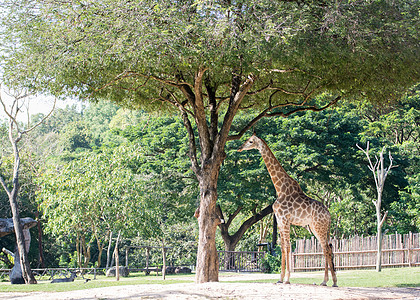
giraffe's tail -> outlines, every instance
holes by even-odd
[[[332,264],[332,268],[334,272],[336,272],[334,264],[334,256],[332,244],[330,242],[329,246],[331,250]]]

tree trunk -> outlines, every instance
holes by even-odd
[[[118,242],[115,248],[115,254],[116,270],[116,280],[119,281],[120,274],[119,269],[119,257]]]
[[[125,251],[125,255],[126,263],[125,265],[128,270],[129,262],[129,257],[128,259],[129,253],[129,248],[130,247],[126,246]]]
[[[384,216],[381,216],[381,204],[382,192],[381,190],[379,194],[378,192],[378,199],[376,203],[377,226],[377,253],[376,266],[376,270],[377,272],[381,272],[382,266],[382,254],[383,234],[382,229],[383,225],[388,213],[388,211],[385,212]]]
[[[201,197],[200,210],[200,214],[198,218],[199,228],[199,239],[196,269],[196,283],[213,282],[218,280],[219,262],[215,239],[216,231],[217,227],[221,222],[216,210],[217,190],[217,180],[204,180],[200,184],[200,193]]]
[[[117,237],[114,253],[115,260],[116,266],[116,280],[119,281],[119,254],[118,245],[119,247],[120,232]]]
[[[76,246],[77,260],[77,264],[80,269],[82,266],[81,251],[81,247],[80,234],[81,233],[77,232],[76,241]]]
[[[376,270],[377,272],[381,272],[381,265],[382,261],[381,257],[382,249],[382,228],[378,225],[377,231],[378,229],[377,236],[377,253],[376,266]]]
[[[273,252],[277,245],[278,233],[278,229],[277,220],[274,214],[273,217],[273,230],[271,247],[271,252]],[[274,254],[272,253],[271,253],[269,254]]]
[[[235,261],[235,256],[233,253],[229,253],[235,251],[237,243],[239,242],[240,238],[235,237],[225,233],[225,234],[222,235],[225,245],[225,251],[228,251],[225,255],[225,264],[224,266],[225,270],[234,270],[236,266]]]
[[[9,196],[9,200],[12,213],[13,220],[16,239],[19,254],[19,258],[14,259],[20,259],[20,262],[22,271],[22,275],[24,279],[26,284],[36,284],[37,282],[31,270],[30,265],[27,254],[29,250],[29,246],[26,250],[25,244],[23,230],[22,226],[20,222],[19,211],[17,202],[17,198],[19,185],[17,178],[14,178],[14,187]]]
[[[148,247],[146,247],[146,275],[149,275],[150,274],[149,269],[149,264],[150,248]]]
[[[249,76],[242,84],[241,77],[236,71],[232,73],[232,83],[228,106],[223,118],[223,122],[218,132],[219,124],[219,112],[216,97],[216,87],[211,85],[211,80],[204,84],[208,93],[206,97],[202,90],[206,69],[200,67],[195,74],[193,87],[183,83],[177,86],[187,101],[180,103],[170,97],[164,99],[173,104],[180,110],[183,121],[188,133],[189,142],[189,150],[188,155],[192,163],[191,167],[197,178],[200,186],[200,202],[199,213],[197,214],[199,226],[199,240],[197,256],[196,282],[201,283],[213,281],[218,281],[219,261],[215,241],[216,228],[221,222],[216,210],[217,192],[217,183],[220,167],[226,156],[224,151],[226,143],[229,139],[228,135],[234,118],[243,99],[247,94],[254,82],[255,77]],[[186,109],[187,102],[192,109],[192,113],[198,135],[200,155],[197,155],[197,142],[194,129],[189,118],[191,112]],[[205,113],[208,106],[210,111],[210,117]],[[241,135],[237,135],[229,140],[239,139]],[[176,76],[183,81],[183,73]],[[203,99],[208,97],[208,103]]]
[[[112,240],[112,230],[109,234],[109,242],[107,252],[107,256],[106,269],[110,268],[110,258],[111,254]]]
[[[219,225],[220,229],[220,232],[225,244],[225,251],[235,251],[236,246],[243,236],[247,230],[253,226],[253,225],[261,220],[265,217],[273,212],[271,204],[258,213],[254,213],[251,217],[244,221],[238,230],[232,235],[229,234],[229,228],[232,223],[233,219],[236,217],[240,210],[239,208],[230,216],[226,222]],[[224,218],[221,209],[218,205],[219,213],[223,219]]]
[[[39,258],[39,262],[38,266],[42,267],[40,268],[45,268],[45,261],[43,247],[42,241],[43,237],[41,222],[39,219],[39,212],[37,209],[36,214],[37,221],[38,237],[38,242]]]
[[[102,243],[98,242],[98,250],[99,254],[98,252],[97,267],[99,268],[101,265],[102,254],[104,246],[103,247]]]
[[[22,131],[19,128],[17,120],[18,113],[23,103],[19,104],[19,100],[28,96],[29,95],[14,95],[14,98],[11,111],[7,111],[6,107],[1,97],[1,92],[0,94],[0,101],[9,120],[9,128],[8,133],[10,142],[13,150],[14,160],[13,174],[12,178],[13,187],[11,191],[9,189],[2,176],[0,174],[0,182],[4,189],[8,195],[13,219],[17,245],[22,272],[25,283],[36,284],[37,282],[33,276],[25,247],[23,229],[20,223],[19,209],[17,199],[20,186],[19,185],[19,181],[20,159],[18,143],[21,141],[23,135],[26,134],[41,124],[44,120],[50,116],[55,106],[55,101],[54,106],[50,113],[39,122],[33,126]]]
[[[88,244],[84,243],[84,261],[83,268],[87,268],[89,264],[91,256],[91,250],[90,252],[91,247],[90,243]]]
[[[162,275],[162,279],[165,280],[166,278],[166,253],[165,242],[163,238],[162,240],[162,252],[163,258]]]

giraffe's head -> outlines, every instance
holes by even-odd
[[[257,137],[255,133],[240,147],[239,147],[238,151],[240,152],[244,150],[257,149],[259,149],[259,144],[260,146],[261,139]]]

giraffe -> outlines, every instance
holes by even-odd
[[[290,177],[278,161],[266,143],[254,134],[237,150],[240,152],[244,150],[257,149],[259,150],[265,163],[274,185],[277,193],[277,198],[273,205],[273,211],[277,220],[278,227],[280,235],[282,256],[281,267],[281,277],[278,283],[290,284],[290,255],[291,251],[290,236],[290,225],[296,225],[304,227],[309,226],[310,230],[316,237],[319,241],[322,247],[325,258],[325,266],[324,281],[320,284],[325,286],[328,281],[328,266],[330,269],[333,281],[333,286],[337,287],[337,281],[333,261],[332,245],[329,243],[331,218],[328,209],[320,202],[312,199],[305,195],[297,181]]]

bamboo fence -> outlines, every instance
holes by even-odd
[[[335,269],[353,269],[376,268],[377,240],[376,236],[355,236],[349,239],[333,239],[331,242],[333,248]],[[397,233],[383,236],[382,257],[382,266],[387,267],[420,266],[420,233],[411,233],[407,234],[399,234]],[[292,254],[292,269],[296,271],[307,271],[320,270],[324,268],[324,258],[322,249],[316,238],[312,237],[311,239],[307,239],[297,240],[295,250]]]

